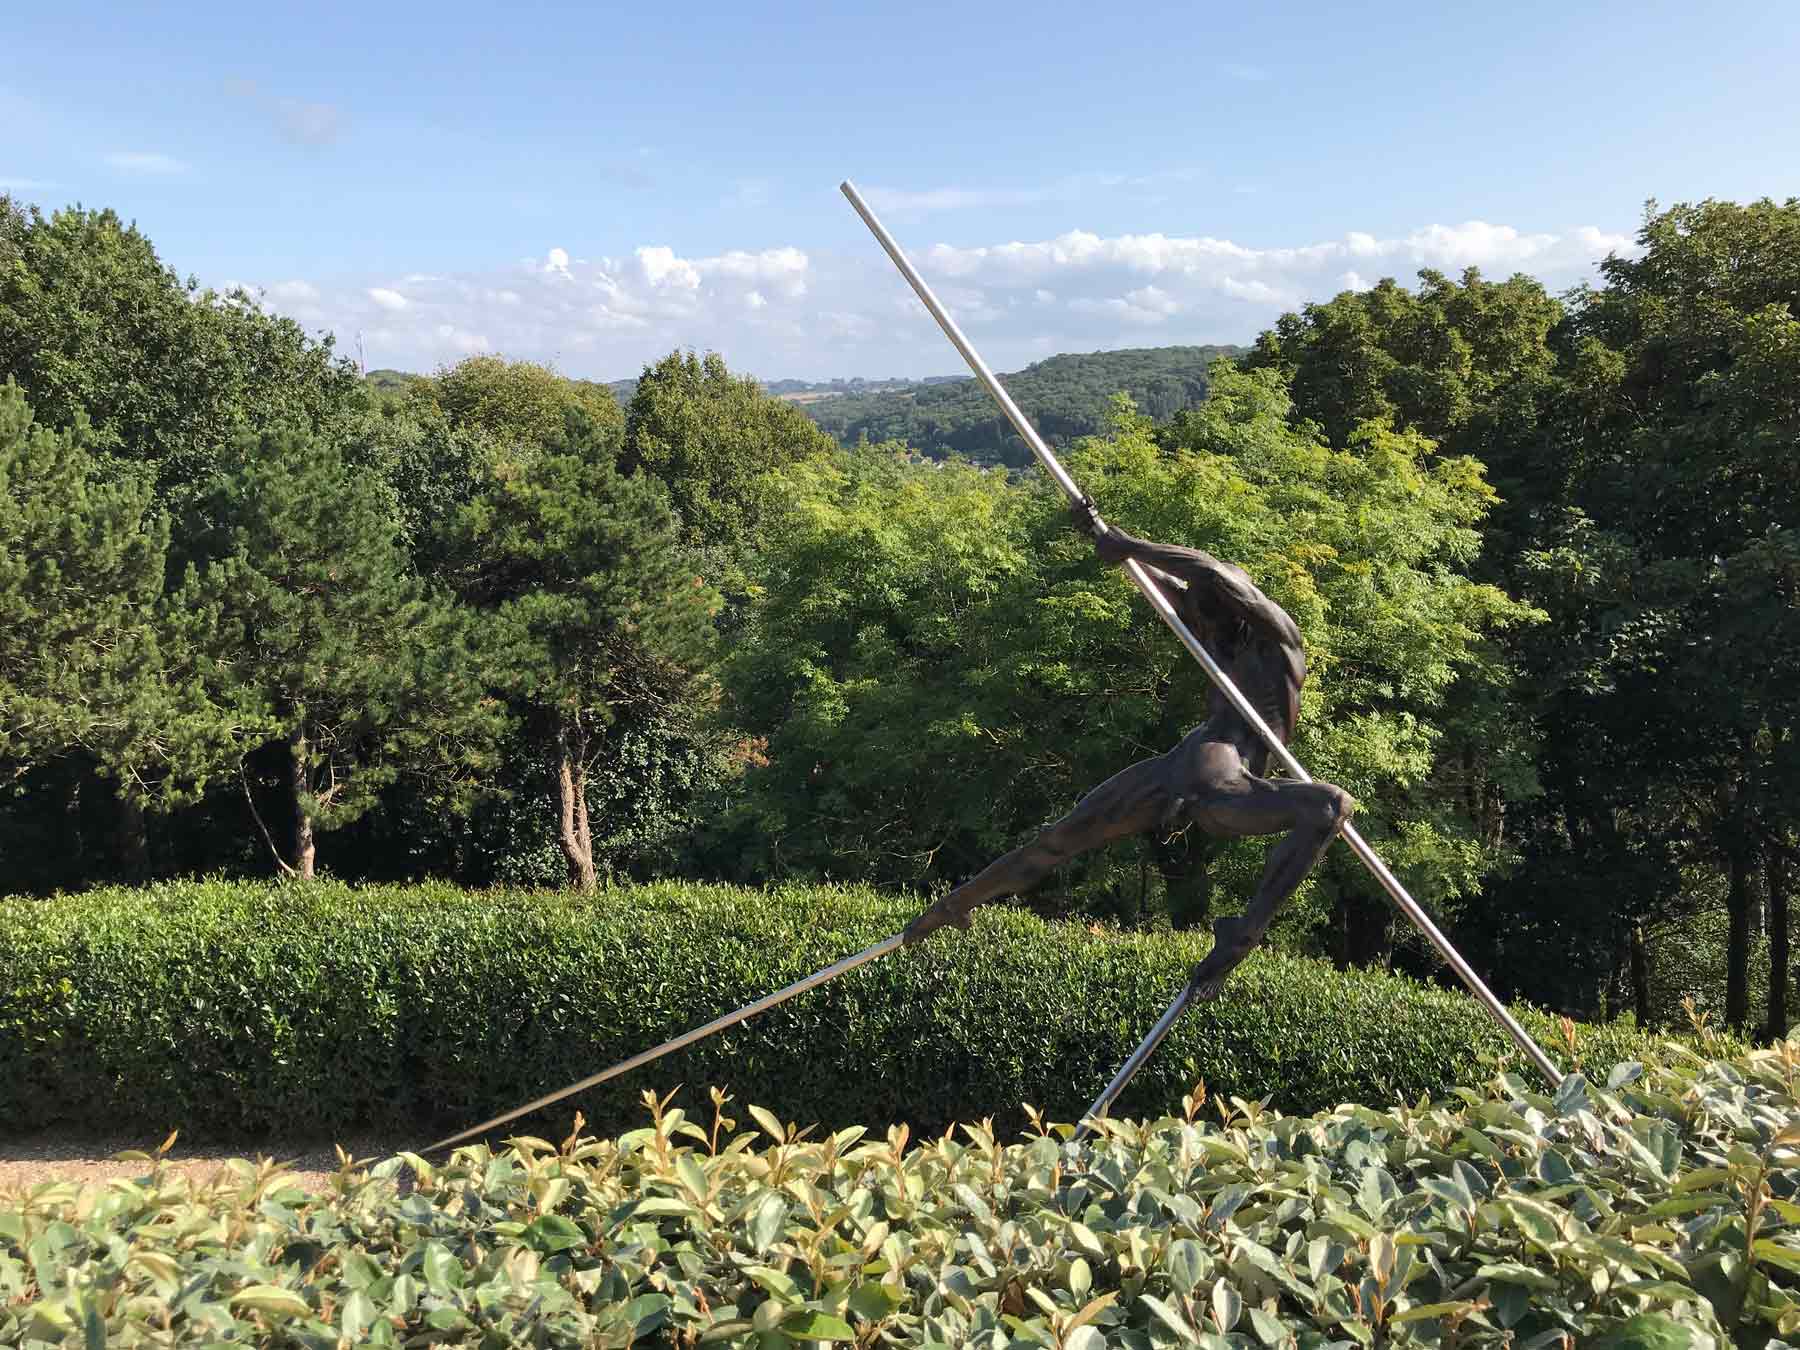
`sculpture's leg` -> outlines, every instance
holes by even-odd
[[[1195,810],[1196,823],[1208,833],[1230,838],[1286,832],[1286,836],[1270,849],[1258,889],[1243,915],[1222,918],[1214,924],[1215,947],[1190,975],[1197,1000],[1217,998],[1227,977],[1259,944],[1282,905],[1291,896],[1351,815],[1355,805],[1350,795],[1332,784],[1246,777],[1244,783],[1206,798]]]
[[[1068,815],[1043,830],[1030,842],[1002,856],[920,915],[904,932],[908,946],[947,924],[967,929],[971,910],[1000,896],[1025,893],[1070,859],[1114,840],[1147,831],[1166,818],[1175,795],[1170,790],[1168,756],[1161,756],[1132,765],[1093,789]]]

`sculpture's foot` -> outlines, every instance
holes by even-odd
[[[923,940],[942,926],[951,925],[966,931],[971,925],[970,915],[972,908],[955,903],[957,892],[953,891],[942,898],[916,918],[903,932],[903,946],[911,946]]]
[[[1229,976],[1256,947],[1257,936],[1240,917],[1225,917],[1214,923],[1215,946],[1190,974],[1189,984],[1193,1001],[1210,1001],[1219,997]]]

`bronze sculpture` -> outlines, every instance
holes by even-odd
[[[1214,925],[1215,946],[1189,977],[1192,998],[1216,998],[1228,976],[1260,942],[1276,914],[1353,813],[1351,795],[1329,783],[1264,777],[1271,751],[1248,722],[1216,688],[1205,721],[1167,753],[1129,766],[1090,791],[1072,811],[950,892],[912,922],[902,937],[911,946],[946,924],[967,929],[971,910],[1000,896],[1022,894],[1075,856],[1118,839],[1189,823],[1218,838],[1284,834],[1270,850],[1260,885],[1243,915],[1220,918]],[[1141,540],[1101,523],[1090,501],[1072,507],[1078,525],[1092,533],[1099,556],[1116,564],[1135,558],[1169,584],[1175,609],[1285,745],[1297,726],[1300,691],[1307,674],[1302,638],[1291,617],[1257,588],[1243,570],[1202,551]]]

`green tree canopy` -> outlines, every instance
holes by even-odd
[[[487,694],[476,632],[462,610],[414,576],[398,536],[385,487],[349,467],[337,451],[297,432],[245,437],[207,486],[196,512],[193,549],[205,561],[190,569],[176,602],[189,621],[200,668],[217,700],[260,730],[239,744],[245,755],[271,737],[287,746],[282,775],[291,826],[286,855],[268,838],[282,871],[304,877],[314,874],[316,834],[352,822],[372,805],[379,790],[404,772],[440,801],[455,801],[481,782],[504,712]]]
[[[793,405],[765,394],[754,379],[732,375],[719,355],[674,352],[643,371],[628,411],[620,468],[626,473],[642,470],[665,484],[688,543],[730,551],[757,545],[771,501],[771,470],[833,452],[834,442]]]
[[[501,659],[494,668],[497,685],[523,714],[524,726],[548,771],[557,840],[572,886],[591,890],[597,882],[589,778],[614,767],[620,744],[607,731],[622,718],[635,726],[676,720],[704,693],[700,683],[708,658],[716,597],[681,549],[664,489],[644,474],[619,474],[603,441],[586,439],[591,425],[572,412],[566,434],[524,463],[499,463],[489,488],[463,508],[447,532],[446,564],[464,599],[484,613]]]
[[[82,414],[91,422],[94,449],[151,467],[161,492],[204,481],[241,428],[308,427],[330,437],[365,401],[353,363],[334,358],[330,338],[315,342],[294,322],[268,313],[245,291],[221,295],[179,278],[158,256],[149,239],[109,210],[64,209],[46,217],[0,196],[0,378],[14,378],[46,426],[66,427]]]
[[[767,603],[758,610],[756,638],[735,653],[729,680],[747,727],[766,736],[768,766],[750,775],[745,836],[767,839],[760,865],[915,884],[964,875],[1071,805],[1080,793],[1133,759],[1163,752],[1204,715],[1206,680],[1116,570],[1101,567],[1050,489],[965,467],[914,470],[864,452],[787,475],[796,504],[774,533]],[[1182,447],[1159,447],[1148,421],[1126,412],[1113,436],[1081,443],[1069,466],[1109,516],[1137,534],[1200,547],[1240,563],[1302,626],[1313,665],[1297,753],[1320,776],[1340,782],[1365,802],[1365,821],[1429,898],[1445,898],[1476,885],[1482,853],[1454,795],[1431,790],[1445,692],[1461,670],[1504,680],[1481,647],[1485,632],[1530,614],[1495,589],[1463,578],[1491,493],[1472,461],[1434,458],[1420,439],[1368,428],[1356,454],[1333,450],[1290,426],[1280,377],[1221,370]],[[1203,917],[1208,880],[1246,890],[1261,849],[1187,850],[1186,839],[1155,855],[1178,920]],[[1110,862],[1094,859],[1087,875],[1103,879]]]
[[[587,417],[595,445],[615,452],[624,433],[624,414],[610,389],[603,384],[565,378],[540,363],[507,360],[499,356],[476,355],[439,370],[429,382],[415,386],[416,391],[439,405],[457,430],[477,432],[486,437],[497,453],[510,460],[523,461],[537,448],[563,437],[567,413],[573,409]]]
[[[1800,416],[1800,200],[1648,207],[1636,257],[1614,257],[1602,266],[1605,288],[1579,291],[1559,340],[1569,378],[1564,439],[1578,467],[1558,529],[1531,557],[1555,590],[1556,634],[1570,656],[1551,692],[1562,725],[1579,725],[1610,773],[1585,775],[1575,789],[1589,804],[1585,815],[1629,822],[1625,830],[1599,828],[1595,851],[1601,859],[1648,852],[1665,866],[1630,898],[1665,897],[1672,904],[1690,884],[1677,867],[1710,866],[1723,875],[1730,930],[1725,1014],[1734,1025],[1747,1025],[1750,931],[1759,897],[1785,905],[1760,879],[1769,857],[1786,857],[1800,823],[1800,792],[1790,774],[1800,706],[1790,674],[1800,632],[1795,607],[1800,481],[1793,470]]]
[[[204,694],[169,667],[163,598],[169,529],[143,476],[112,472],[90,453],[85,422],[60,431],[37,425],[22,393],[10,381],[0,385],[0,782],[71,753],[83,752],[118,781],[118,790],[139,803],[180,801],[207,780],[228,739]]]

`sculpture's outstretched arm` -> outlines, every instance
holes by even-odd
[[[1225,563],[1205,551],[1140,539],[1110,525],[1094,535],[1096,550],[1105,561],[1119,563],[1135,558],[1161,580],[1171,580],[1189,596],[1189,603],[1224,619],[1241,621],[1264,630],[1283,643],[1299,647],[1302,640],[1291,618],[1256,586],[1241,568]],[[1079,524],[1091,530],[1092,508],[1080,505],[1073,509]]]

